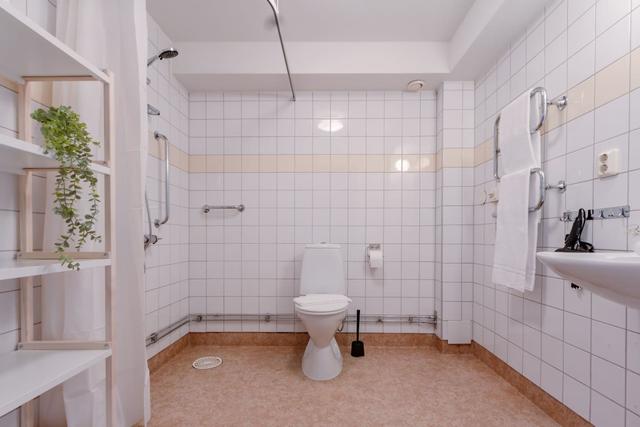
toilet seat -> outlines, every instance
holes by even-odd
[[[351,302],[351,299],[344,295],[336,294],[309,294],[294,298],[295,309],[299,312],[310,315],[325,315],[337,313],[345,310]]]

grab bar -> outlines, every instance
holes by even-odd
[[[204,214],[208,213],[212,210],[237,210],[238,212],[242,212],[245,210],[245,206],[242,203],[238,205],[203,205],[202,210]]]
[[[163,140],[164,144],[165,170],[165,214],[163,220],[155,219],[154,222],[155,227],[158,228],[162,225],[168,222],[170,215],[170,170],[169,147],[169,142],[167,137],[161,133],[155,130],[154,135],[155,140]]]

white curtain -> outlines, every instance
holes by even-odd
[[[146,93],[146,63],[147,39],[145,0],[57,0],[56,36],[100,68],[110,69],[115,75],[115,128],[116,218],[115,323],[113,348],[117,398],[117,425],[128,426],[149,418],[149,387],[144,338],[144,303],[143,196],[147,146]],[[104,339],[104,272],[99,269],[43,277],[42,296],[42,339]],[[39,421],[41,426],[61,426],[80,427],[105,425],[104,365],[100,365],[73,378],[41,399]],[[94,138],[102,141],[103,129],[102,86],[96,83],[60,83],[53,86],[53,105],[71,105],[87,125]],[[47,177],[47,209],[45,213],[44,248],[50,250],[64,228],[59,218],[52,213],[51,202],[54,174]],[[102,250],[103,244],[89,244],[83,250]],[[104,226],[104,219],[100,218],[98,228]],[[98,151],[95,157],[102,158]]]

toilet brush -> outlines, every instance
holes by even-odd
[[[357,331],[356,340],[352,342],[351,352],[351,356],[354,357],[363,357],[364,355],[364,343],[359,339],[360,321],[360,310],[357,310]]]

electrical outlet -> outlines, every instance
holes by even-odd
[[[619,149],[613,149],[599,153],[597,158],[596,165],[596,173],[598,177],[606,177],[616,175],[619,173]]]

